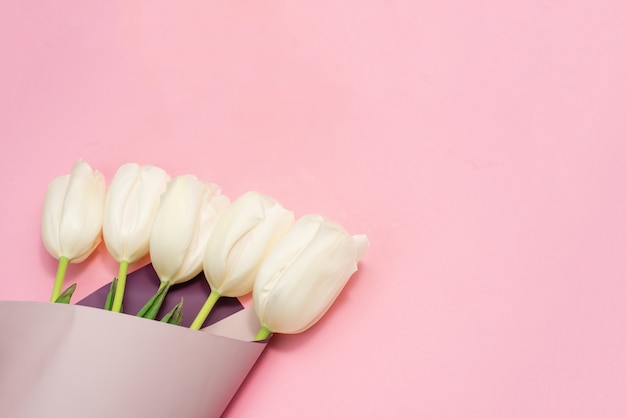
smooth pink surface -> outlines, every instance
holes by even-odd
[[[76,158],[84,158],[110,178],[121,163],[132,161],[161,165],[172,174],[192,173],[218,183],[231,198],[253,189],[272,195],[300,215],[315,211],[338,221],[353,233],[367,233],[372,243],[360,269],[326,317],[306,334],[275,337],[225,415],[231,417],[409,416],[432,417],[626,417],[626,51],[626,3],[618,1],[515,2],[387,1],[301,2],[63,2],[7,1],[0,3],[0,162],[2,299],[47,300],[56,267],[40,241],[39,220],[45,185],[55,176],[69,171]],[[118,272],[103,246],[87,263],[70,266],[68,284],[78,280],[77,298],[92,292]]]

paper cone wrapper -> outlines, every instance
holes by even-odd
[[[220,416],[267,344],[252,341],[259,325],[252,308],[244,308],[236,299],[221,298],[206,322],[212,324],[200,331],[86,306],[30,302],[0,301],[0,418],[89,417],[131,417],[170,418],[174,417],[203,418]],[[129,276],[125,301],[125,312],[135,313],[158,287],[158,280],[151,267],[147,266]],[[161,313],[165,313],[184,296],[184,325],[192,321],[210,291],[203,278],[170,292]],[[108,290],[107,285],[79,303],[102,307]]]

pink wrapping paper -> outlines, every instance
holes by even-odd
[[[229,316],[199,331],[86,306],[32,302],[0,301],[0,416],[8,418],[29,417],[129,417],[149,416],[153,418],[178,416],[203,418],[221,415],[265,347],[265,343],[251,342],[260,326],[252,308],[243,309],[227,307]],[[149,290],[152,270],[146,267],[129,276],[129,290]],[[202,281],[187,287],[187,300],[196,297]],[[197,304],[183,308],[188,323],[190,314],[197,310]],[[102,289],[91,296],[100,296]]]

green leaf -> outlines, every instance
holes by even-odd
[[[161,285],[159,289],[141,309],[136,316],[151,319],[155,319],[169,289],[171,285],[168,283],[166,283]]]
[[[180,302],[169,312],[161,319],[161,322],[177,325],[181,325],[183,317],[182,314],[183,299],[182,296]]]
[[[114,278],[110,286],[109,292],[108,292],[105,304],[104,309],[109,311],[113,308],[112,307],[114,296],[116,292],[118,279]]]
[[[55,303],[58,303],[69,304],[72,296],[76,288],[76,284],[74,283],[61,293],[55,301]]]

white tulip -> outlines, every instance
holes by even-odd
[[[275,200],[267,196],[254,192],[249,192],[237,199],[221,218],[208,242],[204,256],[204,272],[211,289],[223,296],[235,297],[245,295],[251,291],[256,274],[262,261],[279,240],[288,230],[294,222],[294,213],[286,209]]]
[[[104,176],[98,171],[93,171],[89,164],[81,160],[74,165],[70,174],[57,177],[48,185],[44,200],[41,224],[41,232],[44,245],[48,252],[59,261],[59,268],[51,300],[55,301],[60,293],[65,269],[69,262],[76,263],[83,261],[93,252],[101,240],[102,221],[106,187]]]
[[[150,238],[150,254],[153,266],[162,283],[172,285],[185,282],[197,275],[202,269],[202,263],[206,243],[217,221],[222,214],[230,205],[229,199],[221,194],[221,190],[216,184],[208,184],[199,180],[195,176],[185,175],[177,177],[171,181],[161,199],[161,203],[153,223]]]
[[[134,163],[129,163],[120,167],[113,178],[106,196],[103,223],[103,237],[107,250],[116,261],[120,262],[125,261],[131,264],[148,254],[152,223],[159,207],[161,194],[165,191],[170,176],[161,168],[149,165],[141,165]]]
[[[49,253],[56,258],[66,257],[72,262],[78,263],[86,259],[93,251],[101,241],[101,233],[104,201],[106,192],[105,180],[101,173],[93,170],[86,162],[80,160],[73,167],[71,174],[60,176],[49,183],[44,200],[41,229],[44,244]]]
[[[316,323],[330,307],[350,277],[357,269],[357,263],[369,245],[366,235],[349,235],[341,226],[318,215],[307,215],[297,221],[266,258],[259,271],[254,284],[253,295],[254,307],[262,327],[257,338],[262,339],[272,333],[298,333],[304,331]]]
[[[262,261],[294,222],[294,215],[274,199],[256,192],[249,192],[237,199],[224,214],[217,224],[207,244],[203,264],[204,272],[212,293],[191,326],[192,329],[199,329],[219,297],[224,296],[235,297],[245,295],[251,291],[257,271]]]
[[[129,163],[120,167],[113,178],[106,196],[103,221],[103,237],[107,250],[119,264],[118,278],[115,295],[111,310],[117,313],[121,310],[125,287],[128,266],[148,254],[151,228],[160,203],[160,196],[164,191],[170,176],[161,168],[149,165],[141,165],[134,163]]]

